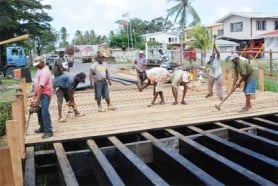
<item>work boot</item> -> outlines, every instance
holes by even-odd
[[[33,132],[38,133],[43,133],[45,131],[41,128],[37,129]]]
[[[42,139],[45,139],[53,136],[53,133],[45,133],[42,137]]]

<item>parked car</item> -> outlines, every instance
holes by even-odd
[[[48,66],[50,70],[52,70],[54,65],[55,59],[59,56],[55,54],[51,55],[50,55],[45,58],[46,63]]]

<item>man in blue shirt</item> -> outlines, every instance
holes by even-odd
[[[74,96],[75,90],[77,86],[80,82],[83,82],[84,83],[86,78],[86,74],[82,72],[80,74],[74,75],[66,74],[62,75],[55,79],[53,84],[56,90],[57,101],[58,105],[58,109],[59,119],[58,117],[59,122],[63,122],[67,121],[63,118],[62,117],[62,109],[63,99],[64,97],[68,105],[72,107],[75,115],[75,117],[81,116],[81,115],[77,109],[77,108],[76,104],[74,100]]]

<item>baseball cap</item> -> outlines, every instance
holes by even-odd
[[[80,73],[76,75],[79,77],[80,81],[84,83],[86,78],[86,74],[83,72]]]
[[[143,51],[139,51],[139,54],[144,54],[144,52]]]
[[[33,64],[33,66],[37,66],[38,65],[42,62],[44,62],[44,58],[42,56],[39,56],[35,57]]]
[[[231,55],[230,60],[235,60],[233,59],[239,58],[239,55],[236,53],[235,53]]]

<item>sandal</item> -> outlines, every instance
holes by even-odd
[[[79,113],[74,115],[76,117],[82,117],[86,115],[83,113],[82,114]]]
[[[239,110],[239,113],[245,113],[249,110],[247,108],[243,107]]]
[[[152,103],[148,105],[147,106],[147,107],[151,107],[155,105]]]
[[[179,103],[176,101],[171,104],[173,105],[177,105]]]
[[[182,101],[181,104],[186,105],[188,104],[184,101]]]
[[[60,120],[59,118],[59,123],[65,123],[66,121],[66,119],[65,118],[61,118]]]

